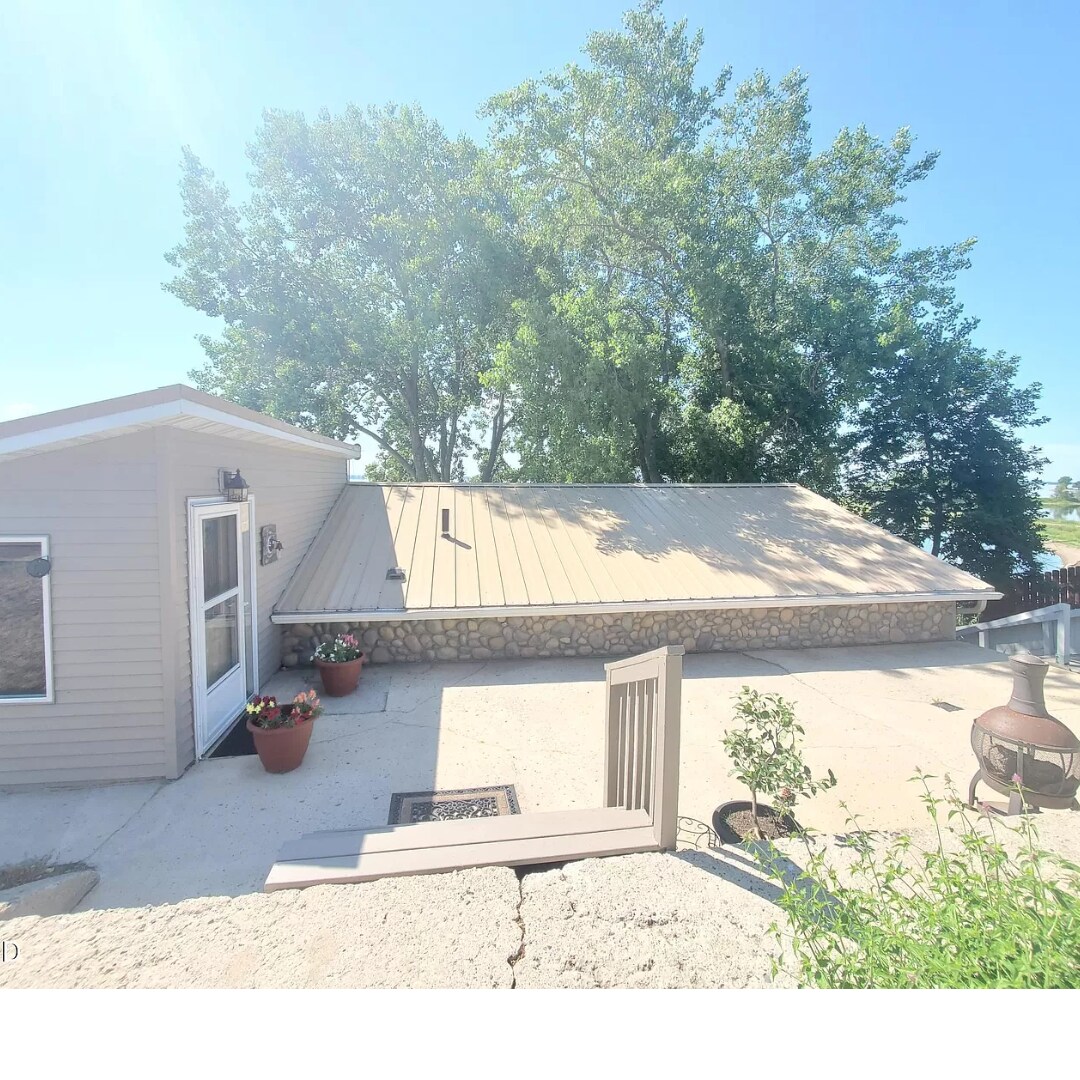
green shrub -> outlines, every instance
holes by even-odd
[[[1031,818],[1020,818],[1016,827],[990,821],[987,830],[977,828],[953,792],[948,799],[935,798],[927,782],[934,778],[919,773],[925,803],[938,840],[928,852],[917,851],[907,835],[884,840],[859,830],[853,834],[853,865],[839,872],[821,851],[813,856],[802,875],[793,880],[773,847],[758,852],[764,866],[783,885],[779,905],[788,916],[788,927],[773,927],[785,958],[777,963],[805,985],[824,988],[1080,988],[1080,867],[1038,847],[1037,831]]]
[[[758,839],[763,839],[759,813],[759,794],[771,798],[779,812],[790,814],[798,798],[808,798],[835,785],[837,780],[830,769],[826,778],[815,780],[803,760],[801,746],[804,730],[796,719],[793,703],[776,694],[764,694],[744,685],[741,689],[736,702],[734,717],[742,726],[729,729],[724,736],[723,745],[734,767],[731,773],[749,789],[754,829]]]

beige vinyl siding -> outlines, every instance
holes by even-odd
[[[172,573],[172,608],[176,613],[176,624],[185,627],[175,643],[174,686],[178,761],[181,769],[194,759],[190,642],[188,630],[188,603],[187,498],[218,495],[218,468],[240,469],[255,500],[254,533],[266,524],[274,524],[284,548],[269,566],[256,565],[260,681],[266,681],[281,665],[281,633],[270,621],[271,611],[342,491],[347,478],[347,462],[339,453],[250,442],[167,427],[159,433],[165,444],[173,533],[177,540]]]
[[[146,431],[0,463],[0,534],[46,534],[50,537],[53,677],[53,703],[0,703],[0,786],[44,782],[78,782],[159,777],[169,774],[172,734],[165,717],[159,549],[157,526],[157,470],[154,458],[155,434]]]

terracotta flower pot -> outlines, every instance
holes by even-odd
[[[340,697],[345,696],[355,691],[361,676],[361,668],[365,658],[363,654],[357,659],[345,662],[332,662],[315,659],[314,663],[319,672],[324,690],[325,696]]]
[[[266,772],[273,773],[284,773],[296,769],[303,761],[310,741],[314,721],[307,721],[292,727],[286,727],[266,729],[254,726],[249,718],[246,724],[247,729],[252,735],[256,750]]]

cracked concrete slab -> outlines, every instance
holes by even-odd
[[[19,918],[4,924],[4,938],[18,945],[18,958],[0,966],[0,988],[509,988],[514,978],[510,958],[520,946],[520,930],[515,920],[520,894],[516,876],[508,868],[492,867],[429,877],[408,877],[348,886],[334,886],[230,898],[201,898],[170,905],[83,912],[49,918]]]
[[[18,957],[0,966],[0,988],[142,987],[603,988],[759,988],[794,985],[789,975],[771,973],[778,946],[769,926],[783,917],[776,905],[778,887],[764,876],[748,851],[726,848],[596,859],[521,874],[499,867],[231,898],[213,897],[151,907],[91,911],[49,918],[17,918],[5,924],[4,939],[18,947]],[[1046,815],[1037,822],[1042,845],[1076,861],[1080,840],[1071,814]],[[815,839],[844,877],[853,849],[829,838]],[[786,840],[784,870],[790,880],[807,864],[807,852],[800,842]],[[934,829],[912,830],[913,852],[937,845]]]
[[[594,659],[400,665],[381,668],[317,722],[306,762],[293,773],[270,777],[253,757],[200,761],[176,782],[0,793],[0,865],[38,856],[88,863],[99,871],[102,882],[82,901],[82,908],[136,906],[258,891],[282,844],[308,831],[385,824],[392,793],[513,783],[524,813],[601,805],[604,694],[603,665]],[[845,800],[871,828],[910,828],[923,822],[917,787],[907,781],[917,767],[966,782],[974,768],[968,738],[973,716],[1008,697],[1011,679],[1004,656],[959,642],[919,645],[687,655],[683,691],[680,814],[707,823],[717,803],[744,796],[721,745],[740,686],[746,684],[793,699],[806,730],[806,757],[813,770],[835,769],[839,786],[798,808],[799,820],[822,833],[846,830]],[[1050,710],[1080,731],[1080,678],[1055,668],[1046,682]],[[287,672],[270,681],[267,692],[294,691],[299,676]],[[933,706],[935,698],[954,702],[960,711],[945,713]]]
[[[29,859],[42,858],[52,863],[91,862],[96,852],[164,786],[164,780],[75,787],[46,787],[29,790],[10,789],[0,793],[0,866],[19,863]]]
[[[28,916],[47,916],[67,913],[73,910],[79,901],[98,883],[99,875],[91,870],[75,870],[65,873],[57,874],[0,892],[0,922]]]
[[[770,900],[778,893],[744,854],[689,851],[676,854],[644,854],[579,862],[523,876],[521,918],[525,929],[522,954],[513,967],[517,988],[655,988],[760,987],[791,984],[783,975],[774,982],[770,969],[775,947],[768,929],[779,913]]]
[[[355,693],[344,697],[329,697],[321,694],[321,687],[317,675],[310,669],[302,668],[283,671],[274,676],[272,693],[284,701],[290,700],[298,693],[313,689],[320,692],[325,718],[360,716],[385,712],[392,679],[392,673],[384,668],[364,667],[360,685]]]

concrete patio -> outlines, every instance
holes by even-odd
[[[102,877],[81,908],[137,907],[207,896],[239,896],[257,891],[282,842],[310,830],[386,823],[391,792],[514,783],[524,812],[599,806],[603,744],[603,667],[596,660],[522,660],[383,667],[369,671],[353,698],[327,701],[305,763],[296,773],[270,777],[253,757],[202,761],[172,783],[139,783],[0,793],[0,865],[35,856],[91,863]],[[717,802],[743,796],[720,745],[734,698],[743,683],[791,698],[807,731],[807,763],[816,771],[835,770],[837,789],[800,808],[799,819],[821,832],[847,831],[843,801],[859,812],[866,827],[895,829],[919,827],[925,819],[916,786],[907,781],[917,767],[965,787],[974,766],[967,738],[973,716],[1007,698],[1011,680],[1003,656],[961,642],[686,656],[683,694],[680,814],[707,822]],[[1045,684],[1048,708],[1075,729],[1080,729],[1080,678],[1055,667]],[[282,673],[264,690],[284,697],[305,686],[303,675]],[[945,712],[936,701],[959,707]]]

